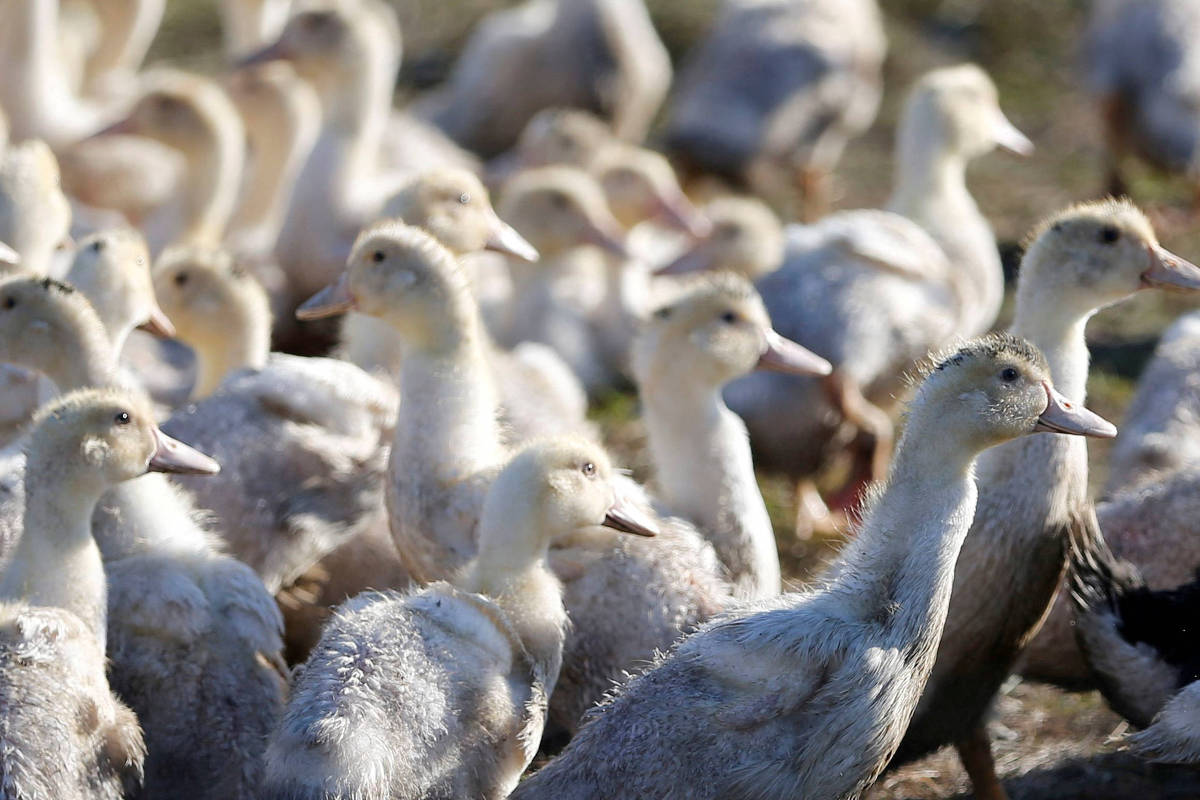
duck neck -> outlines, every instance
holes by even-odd
[[[428,479],[439,482],[460,480],[495,465],[503,459],[499,414],[499,399],[488,361],[488,345],[474,303],[463,303],[472,306],[447,314],[445,329],[432,342],[418,348],[406,344],[402,349],[401,381],[404,395],[396,430],[396,450],[431,462],[422,474]],[[414,463],[411,469],[420,471]]]
[[[552,687],[558,671],[566,631],[567,617],[562,598],[562,586],[546,565],[544,546],[541,553],[533,553],[509,541],[495,542],[496,537],[489,535],[487,518],[481,521],[480,549],[477,556],[465,568],[459,584],[463,589],[488,596],[500,607],[530,656],[545,667]],[[526,523],[522,520],[503,520],[501,524],[517,530]]]
[[[345,181],[363,176],[374,177],[380,156],[380,149],[391,110],[391,101],[398,62],[393,55],[376,52],[378,45],[370,44],[363,47],[355,61],[345,65],[345,71],[336,81],[332,80],[325,86],[322,95],[325,119],[325,135],[340,141]]]
[[[194,345],[197,361],[197,379],[193,394],[197,399],[213,394],[230,373],[240,369],[262,369],[268,360],[270,348],[270,317],[267,309],[239,308],[219,325],[220,330],[212,332]],[[220,334],[212,337],[213,332]]]
[[[888,206],[890,210],[915,220],[922,224],[930,208],[979,212],[967,188],[966,179],[967,158],[948,148],[940,138],[902,128],[898,135],[895,153],[895,184]]]
[[[195,152],[187,155],[187,190],[183,199],[183,222],[179,242],[215,245],[221,242],[236,205],[244,155],[240,125],[227,125],[214,122],[207,130],[204,142]]]
[[[23,535],[19,538],[16,551],[0,578],[0,597],[9,601],[22,601],[32,605],[62,608],[75,614],[88,625],[103,649],[105,638],[106,585],[101,556],[91,531],[91,514],[103,490],[54,462],[59,453],[44,456],[35,451],[29,454],[26,469]]]
[[[741,420],[725,406],[718,386],[688,386],[686,381],[672,379],[644,382],[641,388],[645,424],[660,497],[672,513],[692,520],[708,538],[732,577],[739,595],[750,598],[773,596],[781,591],[781,577],[774,532],[755,477],[747,431]]]
[[[933,414],[914,413],[899,445],[886,487],[865,520],[859,533],[832,570],[832,590],[865,621],[879,624],[887,633],[888,640],[909,655],[931,661],[945,621],[958,554],[972,521],[977,501],[972,452],[930,445],[946,438]]]
[[[89,83],[93,89],[96,82],[114,70],[134,71],[140,65],[161,21],[165,5],[164,0],[112,0],[94,5],[101,17],[101,35],[95,49],[88,58],[87,69]]]
[[[1042,351],[1047,361],[1055,389],[1072,401],[1083,403],[1086,398],[1086,385],[1090,359],[1085,336],[1087,322],[1095,312],[1095,308],[1072,308],[1070,300],[1062,298],[1060,293],[1042,290],[1032,281],[1022,281],[1018,287],[1015,316],[1009,331],[1028,340]]]

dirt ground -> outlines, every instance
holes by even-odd
[[[930,67],[970,60],[985,66],[999,85],[1001,102],[1012,121],[1036,142],[1037,152],[1026,160],[998,152],[980,159],[971,169],[970,182],[975,197],[992,222],[1010,266],[1019,261],[1020,241],[1040,218],[1068,204],[1102,195],[1105,182],[1103,135],[1093,103],[1082,89],[1077,51],[1089,4],[1083,0],[882,0],[890,40],[885,103],[876,126],[849,147],[838,174],[839,208],[871,207],[884,202],[890,189],[891,155],[894,126],[905,86]],[[1095,693],[1074,694],[1012,680],[998,703],[992,729],[998,767],[1012,800],[1170,800],[1200,797],[1200,770],[1150,765],[1121,753],[1118,740],[1125,727]],[[1190,303],[1148,294],[1096,317],[1088,331],[1094,357],[1088,405],[1112,420],[1120,420],[1137,376],[1164,325]],[[409,95],[443,78],[473,21],[484,11],[504,5],[493,0],[394,0],[404,25],[406,54],[400,96]],[[212,0],[170,0],[166,29],[151,56],[204,68],[217,68],[216,21]],[[1173,224],[1160,232],[1165,245],[1193,260],[1200,260],[1200,224],[1183,212],[1193,191],[1186,181],[1156,175],[1128,164],[1134,198]],[[869,800],[943,800],[970,796],[968,783],[953,751],[946,750],[884,776],[868,794]],[[836,552],[837,542],[798,542],[793,538],[791,490],[781,482],[763,475],[763,487],[774,518],[787,577],[799,586]],[[704,30],[718,0],[647,0],[672,55],[679,58]],[[645,460],[635,398],[622,394],[594,410],[620,460],[644,477]],[[1091,443],[1092,486],[1102,483],[1108,448]]]

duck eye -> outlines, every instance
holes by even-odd
[[[466,205],[470,203],[471,199],[471,195],[466,192],[462,192],[458,197],[458,202],[462,205]]]
[[[179,272],[174,278],[174,282],[176,286],[181,287],[185,286],[189,280],[189,276],[187,272]]]
[[[596,472],[596,465],[592,462],[586,462],[582,465],[581,472],[587,477],[591,478],[595,476]]]
[[[1100,232],[1100,241],[1106,244],[1110,244],[1114,243],[1120,239],[1120,232],[1114,225],[1105,225]]]
[[[90,248],[93,252],[98,253],[102,252],[104,248],[105,244],[103,240],[98,239],[91,243]]]
[[[669,306],[664,306],[654,312],[654,316],[659,319],[665,319],[669,318],[672,312],[672,308]]]
[[[371,255],[371,260],[375,263],[380,263],[384,261],[387,255],[381,250],[375,250]]]
[[[4,309],[12,309],[17,305],[17,301],[15,297],[11,296],[7,296],[3,299],[2,304]]]
[[[551,194],[549,197],[550,204],[556,209],[561,210],[566,208],[568,204],[568,201],[565,195],[557,192]]]
[[[1007,367],[1000,372],[1000,376],[1003,381],[1010,383],[1015,382],[1019,376],[1018,370],[1012,367]]]
[[[737,313],[732,311],[726,311],[721,316],[722,321],[727,324],[734,324],[739,321],[739,317]]]
[[[118,425],[127,425],[131,419],[130,415],[124,411],[119,411],[114,417],[114,423]]]

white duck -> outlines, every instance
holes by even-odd
[[[44,275],[53,272],[55,251],[67,239],[71,220],[70,206],[60,187],[60,176],[57,161],[45,142],[31,140],[12,145],[0,153],[0,239],[18,254],[23,271]]]
[[[99,548],[92,536],[92,514],[105,491],[149,471],[171,472],[207,467],[211,462],[203,455],[159,432],[148,407],[134,398],[117,392],[99,390],[78,392],[48,407],[36,422],[28,443],[24,521],[25,535],[0,576],[0,687],[6,743],[0,771],[14,796],[117,800],[141,787],[146,749],[136,716],[110,690],[105,676],[106,578]]]
[[[348,264],[346,276],[301,307],[301,314],[324,315],[352,308],[388,320],[404,338],[402,385],[405,391],[392,448],[387,496],[393,538],[411,576],[424,581],[452,575],[476,553],[476,532],[485,492],[507,456],[498,415],[500,401],[488,360],[488,350],[466,276],[444,248],[424,232],[395,223],[381,223],[363,232]],[[551,553],[555,571],[565,583],[567,610],[577,626],[568,639],[562,677],[550,705],[555,722],[570,729],[621,675],[723,606],[731,592],[712,549],[693,527],[669,519],[656,539],[618,542],[599,534],[573,537]],[[630,483],[630,494],[641,490]]]
[[[820,798],[847,800],[859,797],[881,771],[899,743],[930,670],[947,609],[954,565],[975,508],[974,460],[983,449],[1043,429],[1079,434],[1116,432],[1092,413],[1072,405],[1052,388],[1044,358],[1026,341],[1004,335],[973,341],[938,364],[917,391],[886,487],[875,496],[857,537],[832,566],[822,588],[743,606],[699,629],[649,670],[622,687],[583,727],[560,756],[518,787],[512,798],[658,797],[686,786],[693,797]]]
[[[727,273],[702,282],[651,315],[634,341],[633,363],[658,490],[657,499],[672,513],[693,521],[712,543],[740,597],[759,600],[781,592],[780,569],[774,533],[756,481],[748,439],[743,422],[725,406],[720,392],[726,382],[755,369],[771,369],[800,374],[827,374],[830,364],[775,333],[758,294],[745,279]]]
[[[223,38],[226,57],[231,60],[240,58],[274,40],[285,24],[292,10],[293,0],[222,0],[217,7],[221,17]]]
[[[280,665],[281,627],[280,614],[259,579],[245,565],[222,554],[207,531],[202,528],[189,495],[155,475],[117,486],[102,498],[93,517],[93,530],[110,578],[108,633],[112,685],[139,714],[150,749],[146,770],[149,796],[244,797],[258,783],[265,737],[282,706]],[[107,384],[113,380],[115,365],[108,337],[94,311],[77,290],[48,280],[14,279],[0,285],[0,328],[5,336],[2,358],[44,371],[62,389]],[[23,512],[25,497],[8,484],[14,472],[19,478],[26,465],[16,462],[5,477],[2,518],[6,531]],[[207,458],[201,471],[214,472],[217,465]],[[211,722],[198,730],[191,722],[199,717]],[[232,698],[232,702],[212,702],[213,697]]]
[[[583,440],[547,440],[518,453],[498,474],[489,489],[480,520],[479,552],[452,582],[438,582],[411,594],[365,593],[343,605],[294,682],[290,707],[271,743],[265,798],[342,796],[503,798],[508,795],[539,748],[549,697],[557,680],[568,623],[560,585],[547,563],[547,551],[555,539],[598,524],[649,537],[657,529],[623,501],[613,480],[615,473],[602,449]],[[353,675],[346,672],[347,657],[358,665]]]
[[[642,0],[530,0],[514,8],[494,12],[477,26],[462,52],[446,87],[428,99],[425,112],[456,141],[476,152],[492,157],[512,146],[531,117],[544,108],[580,107],[605,115],[617,137],[637,142],[645,137],[671,82],[670,60]],[[541,80],[529,81],[531,74],[540,74]]]
[[[167,251],[154,270],[156,293],[166,312],[172,316],[181,339],[195,349],[198,367],[195,401],[175,413],[163,426],[181,436],[190,437],[220,460],[225,470],[217,480],[186,482],[200,505],[215,514],[231,552],[256,570],[272,593],[286,585],[341,543],[358,535],[382,503],[382,476],[386,441],[395,419],[396,398],[393,388],[344,361],[269,353],[271,317],[265,290],[224,251],[186,246]]]

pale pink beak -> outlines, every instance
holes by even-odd
[[[659,276],[668,275],[679,275],[710,270],[713,260],[710,248],[705,246],[708,240],[702,239],[692,247],[682,253],[669,263],[655,270],[654,274]]]
[[[1200,290],[1200,268],[1158,245],[1148,245],[1150,265],[1141,275],[1143,286],[1172,291],[1193,291]]]
[[[1034,143],[1010,122],[1003,113],[997,111],[997,118],[993,126],[993,135],[997,145],[1017,155],[1028,156],[1034,152]]]
[[[1111,423],[1087,409],[1071,401],[1056,391],[1048,382],[1044,380],[1043,385],[1047,395],[1047,408],[1041,415],[1034,427],[1033,432],[1049,432],[1111,439],[1117,435],[1117,428]]]
[[[766,329],[766,348],[762,354],[756,368],[762,370],[798,375],[824,376],[830,374],[833,368],[830,362],[797,343],[781,335],[772,329]]]
[[[629,258],[630,254],[625,243],[623,234],[619,232],[619,226],[614,222],[601,224],[589,222],[582,238],[583,242],[594,245],[620,258],[625,259]]]
[[[19,265],[20,261],[19,254],[13,248],[0,241],[0,263],[7,264],[13,266]]]
[[[277,60],[289,60],[291,56],[289,49],[280,39],[273,43],[238,60],[233,68],[240,69]]]
[[[487,249],[513,256],[528,262],[535,262],[539,260],[541,254],[530,243],[513,228],[494,214],[490,224],[489,235],[485,245]]]
[[[705,216],[699,211],[681,191],[671,197],[660,197],[656,198],[653,215],[669,226],[688,234],[694,238],[703,238],[711,232],[711,224]]]
[[[347,273],[343,273],[336,282],[323,289],[299,306],[295,312],[296,318],[303,321],[310,321],[343,314],[354,309],[357,304],[349,288],[349,279]]]
[[[656,521],[642,511],[633,503],[624,498],[618,493],[612,505],[607,512],[602,525],[618,531],[645,537],[653,537],[659,534],[660,529]]]
[[[214,459],[169,436],[156,427],[154,431],[156,442],[156,449],[148,464],[148,471],[179,474],[191,474],[214,475],[220,472],[220,466]]]
[[[158,306],[154,306],[151,310],[149,317],[139,328],[159,338],[168,339],[172,339],[176,337],[177,333],[173,324],[163,311]]]
[[[140,130],[139,126],[132,117],[127,117],[122,119],[115,121],[86,137],[83,141],[88,141],[106,136],[115,135],[139,135]]]

